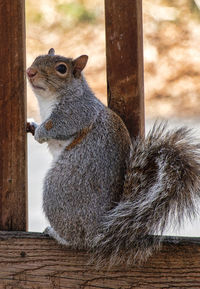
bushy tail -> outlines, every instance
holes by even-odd
[[[162,236],[164,230],[168,224],[178,223],[180,226],[185,216],[191,217],[196,214],[196,202],[200,195],[200,146],[192,139],[190,130],[186,128],[181,128],[168,133],[164,125],[155,125],[152,130],[145,139],[134,141],[124,186],[124,193],[123,198],[120,203],[107,214],[103,223],[102,230],[95,240],[95,260],[102,261],[109,260],[111,265],[124,261],[131,263],[144,261],[152,253],[153,249],[158,249],[162,238],[154,235],[160,234]]]

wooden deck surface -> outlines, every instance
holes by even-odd
[[[127,269],[123,266],[117,266],[111,269],[103,268],[98,270],[92,265],[88,265],[89,254],[85,252],[77,252],[58,245],[55,241],[39,233],[11,232],[0,232],[0,289],[22,288],[29,289],[65,288],[96,289],[121,289],[144,288],[148,289],[153,288],[200,288],[200,238],[182,238],[166,237],[162,250],[151,257],[146,264],[139,267],[135,266]]]

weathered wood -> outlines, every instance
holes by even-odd
[[[26,192],[27,188],[26,155],[26,137],[25,126],[26,112],[25,89],[25,79],[24,75],[25,65],[25,21],[24,0],[0,0],[0,22],[1,20],[0,31],[1,42],[0,49],[0,59],[1,63],[0,68],[0,230],[26,230]]]
[[[144,134],[144,90],[143,67],[143,51],[142,6],[142,0],[105,0],[106,35],[107,74],[108,102],[109,107],[119,114],[124,121],[131,135],[133,137]]]
[[[145,265],[139,267],[135,266],[127,269],[123,266],[117,266],[109,270],[102,268],[98,270],[93,266],[88,264],[89,255],[85,252],[77,252],[57,245],[55,241],[39,233],[30,233],[0,232],[0,289],[10,288],[36,289],[61,288],[102,289],[120,289],[143,288],[147,289],[154,288],[200,288],[200,238],[176,238],[170,237],[166,238],[163,248],[160,252],[153,255]]]

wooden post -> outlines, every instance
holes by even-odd
[[[26,154],[26,133],[25,129],[26,119],[26,110],[25,89],[26,89],[24,73],[25,67],[25,0],[0,0],[0,22],[1,20],[0,31],[1,42],[0,49],[0,59],[1,63],[0,68],[0,230],[26,230],[27,222],[26,210],[27,206],[27,199],[26,195],[27,187]]]
[[[144,91],[143,68],[143,51],[142,6],[142,0],[105,0],[106,35],[107,74],[108,94],[108,103],[109,107],[119,114],[124,121],[132,137],[144,135]]]

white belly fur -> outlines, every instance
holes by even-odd
[[[55,95],[52,95],[48,92],[43,92],[44,95],[41,98],[41,96],[36,94],[38,101],[40,109],[41,120],[44,121],[50,116],[52,111],[54,107],[57,103],[57,101],[55,97]],[[73,137],[69,139],[64,141],[60,140],[50,139],[52,140],[47,141],[49,150],[53,157],[53,161],[55,161],[57,160],[59,156],[66,147],[67,146],[73,141]]]

